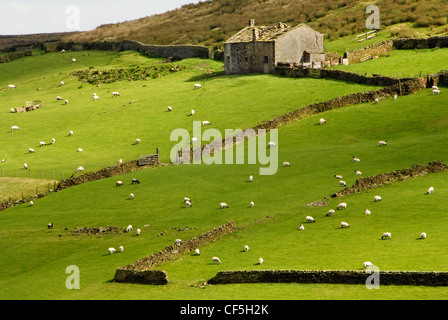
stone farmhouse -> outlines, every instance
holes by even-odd
[[[323,40],[323,35],[304,24],[300,24],[294,27],[288,26],[280,22],[275,26],[255,26],[255,20],[251,19],[248,26],[243,29],[229,39],[224,44],[224,61],[226,74],[263,73],[272,73],[277,65],[290,65],[316,68],[320,68],[325,58]]]

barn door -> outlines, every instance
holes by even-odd
[[[270,72],[269,65],[269,57],[267,56],[264,57],[263,65],[264,73],[268,73]]]

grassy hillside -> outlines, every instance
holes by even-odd
[[[212,127],[221,130],[235,128],[249,128],[280,115],[318,101],[327,100],[345,94],[376,89],[375,87],[318,79],[301,79],[283,78],[273,75],[226,76],[222,74],[223,63],[209,60],[190,59],[170,64],[185,67],[181,71],[167,74],[155,79],[132,81],[127,80],[97,85],[79,81],[72,73],[79,70],[118,70],[131,67],[157,67],[166,66],[161,59],[149,59],[133,52],[116,53],[91,51],[87,52],[54,53],[21,59],[1,66],[0,83],[0,111],[3,115],[0,119],[0,158],[8,161],[0,164],[0,174],[11,177],[58,179],[67,178],[81,165],[88,171],[95,171],[107,166],[115,165],[120,157],[125,161],[135,160],[139,154],[154,153],[159,148],[162,162],[170,162],[170,150],[178,141],[170,141],[171,132],[179,127],[192,133],[194,121],[212,121]],[[29,100],[42,100],[43,108],[26,113],[11,113],[9,109],[23,106]],[[199,90],[193,90],[193,84],[199,82],[204,86]],[[13,132],[9,129],[14,125],[20,126],[20,131]],[[68,99],[69,104],[56,100],[57,96]],[[6,89],[11,82],[18,87],[13,90]],[[120,97],[112,97],[112,91],[119,91]],[[44,147],[39,147],[39,141],[50,143]],[[93,93],[97,93],[101,100],[94,101]],[[188,116],[193,108],[196,112],[193,118]],[[143,141],[138,145],[133,144],[137,138]],[[29,153],[28,148],[34,148],[37,153]],[[23,168],[23,163],[28,163],[28,171]],[[70,130],[74,131],[74,136],[67,136]],[[72,57],[78,58],[76,63],[71,62]],[[167,111],[168,106],[173,108],[172,112]],[[51,145],[52,137],[57,141]],[[76,152],[81,147],[84,152]]]
[[[370,260],[382,270],[446,270],[448,220],[443,218],[444,198],[448,190],[446,173],[429,175],[396,183],[336,200],[328,197],[341,188],[333,175],[341,173],[349,186],[358,178],[353,170],[361,170],[364,177],[439,160],[448,163],[448,150],[444,147],[448,130],[448,111],[443,94],[434,96],[429,89],[413,95],[333,110],[279,128],[279,162],[289,161],[292,167],[280,167],[274,176],[258,176],[259,165],[172,165],[153,168],[122,176],[84,184],[36,200],[34,206],[23,204],[0,213],[0,271],[0,299],[369,299],[445,299],[448,289],[439,288],[384,286],[374,292],[362,286],[277,284],[198,286],[221,270],[256,269],[342,269],[361,270],[363,261]],[[82,82],[69,74],[80,69],[104,70],[136,66],[145,67],[160,65],[160,60],[145,58],[133,52],[114,53],[92,52],[57,53],[25,58],[0,66],[0,86],[4,88],[10,83],[16,83],[17,90],[0,90],[0,113],[0,157],[9,159],[0,166],[7,173],[29,175],[22,167],[24,161],[30,165],[32,175],[40,175],[42,170],[72,171],[79,165],[84,165],[88,171],[113,164],[121,157],[126,161],[160,147],[163,161],[168,161],[168,153],[174,142],[169,141],[169,135],[174,128],[191,129],[192,120],[210,120],[214,129],[246,128],[313,102],[372,88],[343,82],[313,79],[291,79],[271,75],[219,76],[222,66],[220,62],[194,59],[177,62],[186,69],[162,77],[145,81],[122,81],[96,86]],[[178,238],[189,239],[231,220],[236,223],[239,231],[202,248],[200,256],[187,255],[158,267],[168,273],[170,282],[167,286],[147,286],[111,283],[116,269],[169,246]],[[130,224],[143,230],[138,238],[134,233],[97,236],[76,236],[71,233],[76,227],[95,227],[111,225],[123,228]],[[81,290],[67,290],[65,267],[76,264],[80,269]],[[13,114],[8,110],[30,99],[42,99],[44,107],[29,113]],[[406,68],[391,56],[373,61],[390,61],[390,69],[413,73],[412,65]],[[340,201],[347,201],[348,209],[326,218],[326,212]],[[300,233],[297,229],[308,214],[317,220]],[[439,66],[435,55],[444,50],[419,52]],[[330,203],[323,207],[309,207],[305,204],[324,199]],[[124,252],[109,256],[106,248],[124,246]],[[56,137],[56,144],[40,148],[36,145],[42,140],[48,141]],[[193,200],[193,207],[186,209],[182,200],[186,195]],[[211,264],[211,256],[219,256],[223,262],[220,266]],[[392,232],[392,240],[380,241],[381,233]],[[69,99],[69,105],[56,100],[57,94]],[[416,240],[421,232],[428,232],[428,240]],[[388,147],[379,148],[377,140],[388,140]],[[21,131],[10,133],[10,125],[20,125]],[[351,223],[350,229],[340,229],[340,221]],[[114,187],[117,178],[126,182],[122,188]],[[430,185],[437,191],[430,196],[424,194]],[[372,200],[377,193],[384,198],[379,204]],[[221,201],[229,203],[229,209],[218,209]],[[203,89],[193,91],[193,83],[203,84]],[[137,177],[142,184],[131,185],[129,180]],[[326,125],[317,125],[320,116],[327,120]],[[252,248],[246,253],[240,252],[246,243]],[[136,137],[143,139],[141,145],[132,145]],[[120,97],[111,98],[111,91],[120,91]],[[361,163],[352,163],[352,156],[360,157]],[[92,99],[93,91],[101,97],[97,102]],[[55,222],[54,230],[46,229],[49,222]],[[188,116],[192,108],[196,110],[195,119]],[[28,154],[28,147],[35,147],[36,154]],[[247,183],[249,175],[255,175],[254,183]],[[256,264],[260,256],[266,262],[261,266]],[[362,214],[367,207],[373,212],[368,216]],[[70,129],[76,131],[73,137],[66,136]],[[75,65],[71,61],[72,55],[79,60]],[[84,153],[76,152],[77,147],[84,147]],[[173,107],[173,112],[166,112],[168,104]],[[131,192],[135,194],[135,200],[128,200]],[[255,201],[255,207],[249,208],[249,201]]]

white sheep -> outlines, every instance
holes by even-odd
[[[112,97],[119,96],[120,96],[119,92],[112,92]]]
[[[360,162],[360,159],[354,156],[352,157],[353,161],[354,162]]]
[[[136,231],[136,235],[139,236],[141,233],[141,229],[137,229]]]
[[[306,216],[306,222],[313,223],[315,223],[315,219],[311,216]]]
[[[276,147],[276,143],[274,142],[269,142],[268,145],[269,149],[270,148]]]
[[[72,131],[69,131],[68,135],[71,136],[75,133],[71,130]]]
[[[432,91],[432,95],[439,94],[441,93],[441,91],[437,89],[433,89]]]
[[[264,261],[263,258],[259,258],[259,263],[260,265],[263,264]]]
[[[73,58],[72,60],[72,64],[73,63],[77,62],[76,58]]]
[[[123,252],[124,251],[124,247],[122,246],[120,246],[119,249],[120,252]]]
[[[193,137],[191,140],[192,144],[196,143],[198,140],[198,138],[197,137]]]
[[[284,167],[289,166],[290,166],[290,162],[286,162],[286,161],[282,163]]]
[[[52,144],[56,143],[55,142],[55,138],[52,138]]]
[[[394,100],[397,100],[398,97],[395,93],[394,98]]]
[[[321,125],[327,122],[326,121],[324,118],[320,118],[322,119],[319,119],[319,124]]]
[[[221,264],[221,259],[220,261],[219,257],[212,257],[212,261],[213,265],[215,263]]]
[[[126,234],[127,233],[133,230],[133,226],[132,225],[128,225],[128,226],[125,230]]]
[[[355,170],[355,174],[358,175],[362,175],[362,172],[358,170]]]
[[[387,232],[383,234],[381,238],[382,239],[391,239],[391,233],[389,232]]]
[[[123,182],[119,180],[120,181],[116,181],[116,186],[123,186]]]
[[[226,203],[222,202],[221,204],[220,202],[220,207],[221,209],[226,208],[228,208],[228,205]]]
[[[59,96],[58,97],[57,95],[56,100],[63,100],[63,98]]]
[[[342,180],[340,180],[339,182],[339,186],[340,185],[345,187],[346,186],[346,182]]]
[[[432,194],[434,191],[434,187],[433,188],[432,186],[428,189],[427,194]]]
[[[249,249],[249,246],[247,245],[244,246],[244,250],[246,253]]]
[[[109,253],[109,254],[113,254],[117,252],[118,251],[114,248],[112,247],[108,249]]]
[[[346,222],[341,222],[341,228],[347,228],[351,226]]]
[[[93,98],[95,101],[101,98],[99,96],[98,97],[96,93],[93,94]]]
[[[29,148],[29,153],[35,153],[35,150],[33,148]]]
[[[176,245],[180,245],[182,242],[182,240],[180,239],[176,239],[174,243]]]
[[[195,110],[191,110],[190,116],[193,116],[195,114]]]
[[[121,157],[118,161],[119,164],[122,164],[123,163],[123,159]]]
[[[65,49],[63,49],[62,48],[61,53],[65,53]]]
[[[191,202],[191,199],[187,197],[184,197],[184,200],[182,201],[187,202],[187,201]]]
[[[187,207],[192,207],[192,203],[189,201],[185,201],[186,208]]]
[[[202,121],[202,126],[210,125],[212,123],[209,121]]]
[[[339,203],[337,207],[338,210],[345,209],[347,209],[347,203]]]
[[[172,111],[172,107],[170,106],[169,105],[167,109],[169,110],[167,111]]]
[[[369,267],[373,267],[373,264],[369,261],[367,261],[363,263],[364,270],[365,269],[367,269]]]
[[[11,108],[10,111],[11,113],[15,113],[15,109],[13,108]]]
[[[8,86],[9,91],[10,89],[14,89],[17,87],[15,85],[11,84],[9,85]]]
[[[375,202],[382,201],[382,200],[381,196],[376,195],[375,197],[374,195],[374,200]]]
[[[375,102],[376,104],[379,103],[379,99],[377,98],[375,98]]]
[[[433,85],[432,87],[433,91],[435,88],[435,90],[439,90],[439,88],[437,86]]]
[[[369,215],[371,214],[371,211],[367,209],[366,208],[364,214]]]
[[[17,126],[12,126],[11,129],[12,133],[13,131],[17,131],[21,129]]]
[[[40,141],[42,142],[39,142],[39,146],[42,147],[42,146],[46,146],[46,143],[44,141]]]
[[[138,138],[135,140],[135,144],[139,144],[141,141],[142,140]]]
[[[3,164],[4,163],[7,162],[7,159],[2,159]]]
[[[198,89],[203,87],[202,86],[201,84],[194,84],[194,89]]]
[[[337,179],[343,179],[343,176],[341,175],[335,175],[333,176]]]
[[[27,163],[24,163],[24,169],[28,169],[28,167]]]
[[[335,210],[334,209],[330,209],[326,214],[326,216],[331,216],[335,214]]]
[[[253,177],[252,174],[249,178],[249,182],[253,182]]]
[[[195,249],[195,253],[196,255],[200,255],[200,251],[197,247],[197,249]]]
[[[134,199],[134,194],[132,193],[131,192],[130,197],[131,200]]]
[[[305,228],[303,224],[302,223],[299,227],[299,230],[302,231],[305,229]]]
[[[61,85],[64,85],[64,81],[61,81]]]
[[[420,238],[422,239],[426,239],[426,234],[427,233],[423,232],[420,234]]]
[[[77,173],[83,171],[84,171],[84,167],[80,166],[78,166],[77,170],[75,172]]]
[[[379,147],[384,146],[388,145],[387,144],[387,142],[385,141],[379,141],[378,144]]]
[[[254,202],[252,200],[250,203],[250,207],[254,207]]]
[[[68,104],[69,101],[66,99],[64,100],[64,104]]]
[[[35,204],[33,203],[35,202],[31,201],[29,202],[30,206],[33,206]]]
[[[83,149],[82,148],[78,148],[77,151],[78,152],[83,152]]]

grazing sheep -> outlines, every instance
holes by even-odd
[[[119,164],[122,164],[123,163],[123,159],[120,158],[118,161]]]
[[[197,249],[195,249],[195,253],[196,255],[200,255],[200,251],[197,247]]]
[[[345,187],[346,186],[346,182],[342,180],[340,180],[339,182],[339,186],[340,185]]]
[[[221,264],[221,260],[217,257],[212,257],[212,261],[213,265],[215,263]]]
[[[17,126],[12,126],[11,128],[11,132],[20,130],[21,129]]]
[[[78,152],[83,152],[83,149],[82,148],[78,148],[77,151]]]
[[[377,98],[375,98],[375,102],[376,104],[379,103],[379,99]]]
[[[397,100],[397,96],[398,97],[395,93],[394,98],[394,100]]]
[[[333,176],[337,179],[343,179],[343,176],[341,175],[335,175]]]
[[[364,270],[365,269],[369,267],[373,267],[373,264],[371,262],[367,261],[363,263]]]
[[[48,223],[47,228],[49,229],[54,227],[54,223]]]
[[[69,101],[66,99],[64,100],[64,104],[68,104]]]
[[[290,163],[288,162],[283,162],[283,166],[286,167],[286,166],[290,166]]]
[[[313,223],[315,223],[315,219],[314,218],[310,216],[306,216],[306,222]]]
[[[46,143],[43,141],[42,140],[39,144],[40,147],[45,146],[46,146]]]
[[[61,85],[64,85],[64,81],[61,81]]]
[[[382,239],[391,239],[391,233],[389,232],[387,232],[383,234],[381,238]]]
[[[321,125],[327,122],[326,121],[326,120],[322,118],[320,119],[319,120],[319,124]]]
[[[302,223],[299,227],[299,230],[302,231],[305,229],[303,224]]]
[[[338,210],[345,209],[347,209],[347,203],[339,203],[337,207]]]
[[[202,88],[201,84],[194,84],[194,89],[197,89]]]
[[[69,131],[68,135],[71,136],[75,133],[71,130],[72,131]]]
[[[139,236],[141,233],[141,229],[137,229],[136,231],[136,235]]]
[[[212,123],[209,121],[202,121],[202,126],[210,125]]]
[[[119,96],[120,96],[119,92],[112,92],[112,97]]]
[[[96,93],[93,93],[93,98],[95,101],[101,98],[99,96],[98,97]]]
[[[35,150],[33,148],[29,148],[29,153],[35,153]]]
[[[355,162],[360,162],[360,159],[355,157],[355,156],[352,157],[354,163]]]
[[[221,209],[226,208],[228,208],[228,205],[227,204],[222,202],[221,204],[220,202],[220,207]]]
[[[381,196],[374,196],[374,201],[377,202],[382,200]]]
[[[430,187],[427,192],[427,194],[432,194],[434,190],[434,188],[432,187]]]
[[[249,182],[253,182],[253,177],[252,174],[249,178]]]
[[[441,91],[437,89],[433,89],[432,91],[432,95],[439,94],[441,93]]]
[[[112,254],[116,253],[117,250],[114,248],[112,247],[108,249],[109,253],[110,254]]]
[[[56,143],[55,142],[55,138],[52,138],[52,144]]]
[[[24,163],[24,169],[28,169],[28,167],[27,163]]]
[[[420,239],[426,239],[427,236],[425,232],[422,232],[420,235]]]
[[[185,201],[186,208],[187,207],[191,207],[192,205],[190,201]]]
[[[176,239],[174,243],[176,245],[180,245],[182,242],[182,240],[180,239]]]
[[[433,85],[432,87],[433,91],[435,88],[435,90],[439,90],[439,88],[437,86]]]
[[[274,142],[269,142],[268,145],[269,149],[270,148],[276,147],[276,143]]]
[[[384,146],[388,145],[387,144],[387,142],[385,141],[379,141],[378,144],[379,147]]]
[[[120,246],[119,249],[120,252],[123,252],[124,251],[124,247],[122,246]]]
[[[72,63],[78,62],[77,61],[74,57],[72,60]]]
[[[135,140],[135,144],[139,144],[141,141],[142,140],[138,138]]]
[[[61,53],[65,53],[65,49],[63,49],[62,48]]]
[[[244,246],[244,250],[246,253],[249,249],[249,246],[247,245]]]
[[[250,203],[250,207],[254,207],[254,202],[252,200]]]
[[[84,167],[80,166],[78,166],[77,170],[75,172],[77,173],[83,171],[84,171]]]
[[[326,214],[326,216],[331,216],[335,214],[335,210],[334,209],[330,209]]]
[[[357,170],[355,170],[355,174],[357,175],[361,175],[363,173],[361,171]]]
[[[35,202],[31,201],[29,202],[30,206],[33,206],[35,204],[33,203]]]
[[[191,202],[191,199],[187,197],[184,197],[184,201],[183,199],[184,202],[188,201]]]
[[[195,114],[195,110],[191,110],[190,116],[193,116]]]
[[[133,226],[132,225],[128,225],[128,226],[125,230],[126,233],[128,233],[133,230]]]
[[[366,208],[364,214],[369,215],[371,214],[371,211],[367,209]]]
[[[341,228],[347,228],[351,226],[346,222],[341,222]]]
[[[7,162],[7,159],[2,159],[3,164],[4,163]]]
[[[134,194],[132,193],[131,192],[130,197],[131,200],[134,199]]]
[[[264,261],[263,258],[259,258],[259,263],[260,265],[263,264]]]
[[[121,181],[116,181],[116,186],[122,186],[123,184],[123,182]]]
[[[136,184],[140,184],[139,180],[136,178],[132,178],[131,180],[131,184],[138,183]]]
[[[9,85],[8,86],[9,91],[10,89],[14,89],[17,87],[15,85],[11,84]]]
[[[63,98],[59,96],[58,97],[57,95],[56,100],[63,100]]]
[[[11,108],[10,111],[11,113],[15,113],[15,109],[13,108]]]
[[[172,111],[172,107],[170,106],[169,105],[167,109],[169,110],[167,111]]]

